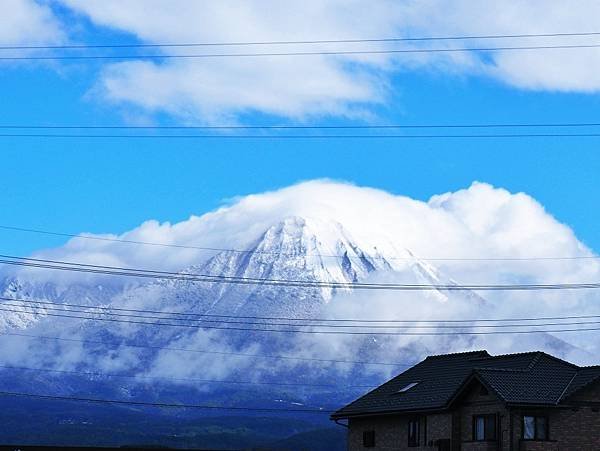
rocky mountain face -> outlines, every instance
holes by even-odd
[[[133,287],[100,281],[92,283],[55,284],[50,282],[36,283],[28,280],[26,275],[5,278],[0,286],[1,297],[19,298],[81,304],[90,306],[130,304],[155,309],[234,315],[289,316],[310,317],[318,313],[340,290],[328,288],[277,286],[259,283],[237,284],[228,283],[227,278],[232,277],[253,280],[268,279],[278,281],[345,283],[360,282],[377,272],[402,272],[410,275],[410,279],[422,283],[452,283],[451,279],[443,277],[435,268],[415,258],[407,249],[396,255],[384,255],[376,249],[363,249],[352,237],[342,224],[294,217],[290,217],[274,224],[244,250],[225,250],[217,252],[199,264],[180,269],[182,273],[212,275],[223,277],[223,282],[157,281],[137,283]],[[25,313],[4,312],[0,317],[5,328],[17,327],[23,328],[37,321],[36,316]],[[449,294],[438,292],[437,296],[444,301]]]
[[[197,264],[180,269],[181,273],[218,276],[218,282],[179,280],[117,280],[104,278],[78,283],[38,283],[28,279],[26,273],[5,278],[0,285],[0,297],[54,302],[87,306],[188,313],[206,316],[202,324],[206,329],[139,324],[140,318],[119,317],[128,321],[100,321],[65,318],[50,304],[37,304],[36,313],[5,300],[0,307],[0,330],[5,332],[24,331],[38,335],[59,335],[75,341],[81,354],[74,353],[69,347],[46,343],[47,350],[35,348],[35,358],[27,358],[38,366],[95,369],[146,375],[151,374],[188,375],[216,374],[222,378],[243,378],[251,374],[256,378],[290,378],[311,382],[334,378],[359,378],[364,384],[380,382],[382,375],[358,365],[351,370],[331,364],[317,368],[302,361],[284,366],[266,363],[254,364],[251,359],[228,366],[223,362],[231,352],[274,355],[282,354],[334,360],[338,352],[344,360],[413,362],[425,353],[452,350],[453,337],[403,340],[398,337],[380,337],[368,335],[347,336],[255,332],[252,328],[282,328],[269,326],[268,321],[249,321],[254,317],[293,318],[322,318],[332,314],[328,306],[336,300],[338,315],[344,308],[345,298],[353,295],[352,290],[309,286],[285,286],[259,282],[264,279],[279,281],[342,283],[363,282],[383,274],[393,281],[424,284],[455,284],[453,280],[431,265],[418,259],[407,249],[395,249],[387,242],[384,252],[356,241],[349,230],[337,222],[291,216],[275,222],[251,241],[245,249],[214,250]],[[474,292],[434,290],[414,296],[414,303],[429,303],[435,306],[467,306],[474,317],[487,301]],[[222,355],[205,355],[200,363],[185,356],[173,357],[160,348],[181,346],[224,351]],[[131,381],[120,381],[112,388],[119,387],[131,396]],[[241,318],[233,326],[219,320],[220,315]],[[547,341],[558,348],[567,345],[548,335]],[[73,390],[80,390],[79,379],[71,377],[69,383]],[[121,345],[151,345],[150,349],[129,349]],[[65,387],[58,381],[59,373],[51,377],[54,387]],[[252,283],[230,283],[231,276]],[[462,346],[469,346],[473,338],[463,337]],[[215,387],[204,387],[204,393],[216,393]],[[368,293],[360,302],[365,306],[370,302]],[[19,360],[14,355],[10,358],[18,364]],[[141,322],[157,321],[151,317]],[[13,374],[4,374],[9,381]],[[407,311],[407,318],[415,314]]]

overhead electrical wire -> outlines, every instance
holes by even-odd
[[[227,315],[208,313],[179,312],[159,310],[137,309],[109,306],[94,306],[78,304],[31,299],[4,297],[0,297],[0,300],[14,302],[58,306],[77,307],[85,309],[91,309],[103,311],[131,312],[135,313],[156,314],[203,318],[248,319],[269,321],[274,320],[312,322],[330,322],[335,323],[342,322],[365,323],[390,323],[394,324],[419,323],[464,323],[530,321],[555,320],[590,319],[600,318],[600,314],[596,315],[545,316],[541,317],[516,317],[456,319],[444,319],[434,318],[425,320],[421,319],[370,319],[348,318],[321,318],[299,317]]]
[[[67,370],[63,370],[48,368],[37,368],[16,366],[4,365],[0,365],[0,369],[26,371],[47,373],[54,373],[92,377],[115,378],[141,379],[160,380],[164,380],[199,383],[206,384],[210,383],[221,384],[246,385],[265,385],[270,386],[293,387],[330,388],[340,388],[340,386],[335,384],[320,384],[285,382],[257,381],[223,380],[161,376],[143,375],[130,375],[109,373],[97,372],[88,372]],[[343,389],[353,388],[357,389],[372,388],[377,385],[349,385],[343,384]]]
[[[299,134],[291,135],[277,134],[249,135],[233,134],[229,135],[223,134],[178,134],[157,134],[139,135],[129,134],[68,134],[46,133],[0,133],[0,138],[46,138],[69,139],[181,139],[185,140],[193,139],[220,139],[233,140],[238,139],[251,140],[255,139],[266,140],[306,139],[310,140],[345,139],[471,139],[507,139],[530,138],[595,138],[600,137],[600,133],[524,133],[484,134],[366,134],[359,135],[355,134]]]
[[[365,55],[386,55],[441,53],[516,51],[549,50],[587,49],[600,48],[600,44],[559,44],[557,45],[539,45],[484,47],[442,48],[418,48],[396,49],[360,50],[316,51],[275,52],[231,53],[208,53],[186,54],[151,54],[99,55],[52,55],[0,56],[0,60],[11,61],[34,60],[127,60],[131,59],[146,60],[193,59],[226,58],[280,57],[285,56],[342,56]]]
[[[273,255],[296,257],[297,254],[282,252],[267,251],[256,249],[242,249],[202,246],[187,245],[168,243],[162,243],[134,240],[77,234],[36,229],[4,225],[0,225],[0,230],[6,230],[65,237],[87,240],[153,246],[171,248],[192,249],[208,251],[240,253],[244,254]],[[411,257],[389,256],[375,255],[367,258],[376,259],[399,260],[450,261],[551,261],[600,259],[598,255],[554,256],[516,257]],[[308,254],[307,257],[338,258],[362,259],[364,257],[357,255],[350,255],[328,254],[317,253],[315,254]]]
[[[201,404],[192,404],[136,401],[131,401],[97,398],[93,398],[69,396],[58,396],[18,392],[0,391],[0,396],[8,396],[34,398],[41,399],[61,401],[75,401],[91,403],[102,403],[128,405],[144,407],[175,408],[218,410],[247,411],[266,412],[276,413],[279,412],[305,413],[316,413],[329,414],[334,411],[314,408],[296,408],[292,409],[286,408],[265,408],[253,407],[231,406],[221,406]]]
[[[103,322],[109,322],[153,326],[164,326],[199,329],[220,330],[238,332],[262,332],[292,334],[348,335],[353,336],[428,336],[485,335],[518,334],[558,333],[569,332],[600,331],[600,327],[566,328],[557,329],[503,330],[484,331],[465,329],[469,326],[462,326],[464,330],[440,331],[436,330],[415,332],[407,331],[349,331],[301,329],[296,325],[293,329],[278,326],[256,327],[231,327],[208,325],[179,324],[158,322],[151,322],[113,318],[51,313],[45,312],[26,312],[20,310],[0,308],[0,311],[15,313],[24,313],[54,317],[89,320]],[[470,326],[474,329],[478,329],[478,326]],[[539,327],[536,325],[529,325],[529,327]],[[598,324],[598,321],[592,323]]]
[[[559,128],[580,127],[600,127],[600,122],[562,122],[560,123],[484,123],[444,124],[440,123],[434,124],[368,124],[346,125],[62,125],[0,124],[0,129],[32,129],[89,130],[111,130],[115,129],[132,130],[256,130],[273,130],[290,130],[352,129],[426,129],[439,128],[448,129],[457,128],[461,129],[476,128],[548,128],[555,127]]]
[[[107,275],[170,280],[178,280],[208,283],[222,283],[246,285],[263,285],[305,288],[319,288],[375,290],[410,291],[463,291],[467,290],[476,291],[519,291],[542,290],[567,290],[596,289],[600,288],[600,282],[539,284],[407,284],[385,283],[333,282],[290,279],[255,278],[247,277],[217,275],[183,272],[175,272],[86,264],[52,260],[0,255],[0,264],[54,270]]]
[[[85,319],[95,321],[103,321],[104,317],[92,316],[81,316],[59,315],[47,313],[46,310],[73,313],[78,313],[92,315],[98,315],[134,318],[134,320],[106,319],[110,321],[149,325],[167,326],[204,329],[209,327],[205,324],[234,325],[258,326],[307,328],[350,329],[378,330],[383,329],[403,330],[418,329],[448,329],[483,328],[530,327],[564,326],[579,325],[600,324],[600,320],[590,321],[539,323],[513,324],[477,324],[477,322],[470,324],[451,325],[435,323],[431,324],[427,320],[417,321],[413,324],[391,325],[334,324],[310,323],[285,323],[257,322],[230,320],[214,320],[166,318],[155,318],[130,314],[124,314],[103,312],[99,313],[86,310],[81,310],[52,307],[45,307],[2,302],[0,305],[0,310],[16,313],[25,313],[46,316],[54,316]],[[136,321],[140,319],[177,321],[174,323],[148,322]],[[9,306],[35,310],[34,311],[9,309],[1,308]]]
[[[96,44],[74,44],[52,45],[0,45],[0,50],[40,50],[77,49],[104,48],[143,48],[166,47],[191,47],[214,46],[237,46],[292,45],[347,43],[368,43],[438,41],[467,40],[511,39],[524,38],[582,37],[600,36],[600,32],[590,32],[539,33],[470,35],[454,36],[418,36],[412,37],[408,36],[383,38],[363,38],[300,40],[243,41],[232,42],[160,43]]]
[[[194,327],[203,328],[205,324],[264,326],[302,327],[336,329],[387,329],[463,329],[468,327],[481,328],[532,327],[566,326],[579,325],[600,324],[600,315],[587,315],[568,317],[555,317],[552,323],[531,323],[531,321],[549,321],[540,319],[512,320],[503,319],[497,320],[485,319],[481,325],[477,319],[469,320],[441,321],[415,320],[393,321],[377,320],[377,324],[373,324],[373,320],[364,324],[359,320],[353,320],[352,324],[329,323],[325,320],[316,322],[318,320],[305,320],[301,323],[290,320],[285,323],[278,323],[271,319],[267,320],[241,321],[239,317],[229,316],[225,319],[203,319],[201,314],[195,319],[176,317],[145,316],[132,313],[116,313],[105,307],[98,312],[96,307],[40,301],[15,299],[1,297],[0,299],[8,302],[0,302],[0,308],[11,307],[18,307],[35,311],[3,310],[13,312],[45,315],[47,310],[54,311],[92,315],[101,315],[122,318],[122,317],[143,320],[176,321],[172,323],[136,322],[137,324],[160,325],[179,327]],[[102,320],[102,317],[91,316],[83,319]],[[492,321],[502,324],[488,324]],[[575,318],[579,321],[570,321]],[[78,308],[65,308],[74,306]]]

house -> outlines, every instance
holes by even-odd
[[[542,352],[534,352],[493,356],[484,351],[431,356],[331,415],[332,420],[342,424],[348,423],[348,450],[414,450],[471,451],[492,450],[515,451],[527,450],[600,451],[600,366],[580,367]]]

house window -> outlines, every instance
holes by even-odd
[[[420,446],[420,422],[419,418],[413,418],[408,421],[408,447],[416,447]]]
[[[375,447],[375,431],[371,430],[372,431],[364,431],[363,434],[363,446],[368,448]]]
[[[523,418],[523,439],[528,440],[548,440],[548,421],[547,417],[543,416],[539,416],[525,415]]]
[[[473,440],[478,441],[485,441],[496,440],[496,414],[491,414],[489,415],[477,415],[473,417]]]

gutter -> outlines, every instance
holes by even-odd
[[[345,428],[348,428],[349,426],[348,424],[340,423],[341,419],[336,419],[334,420],[335,424],[336,424]]]
[[[383,416],[396,415],[428,413],[441,413],[446,412],[450,410],[447,406],[442,408],[436,408],[413,410],[395,410],[379,411],[367,412],[345,413],[335,413],[330,415],[330,419],[334,421],[341,419],[357,418],[362,417]]]

